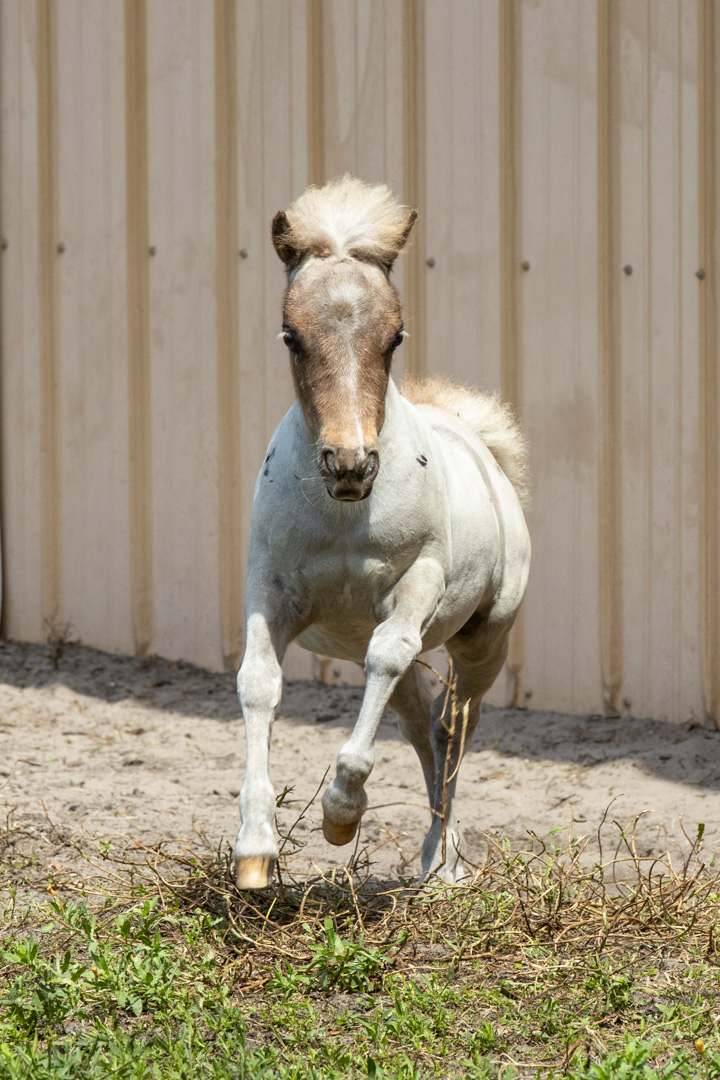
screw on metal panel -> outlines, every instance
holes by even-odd
[[[57,252],[61,254],[65,252],[66,248],[66,247],[65,243],[61,241],[57,245]]]
[[[240,258],[244,259],[248,258],[248,253],[247,249],[243,248],[242,248],[240,249],[239,250],[239,254]]]
[[[626,264],[623,268],[623,272],[627,275],[630,276],[633,272],[633,268],[631,264]]]
[[[521,262],[521,267],[523,271],[529,271],[531,266],[530,262],[527,260],[523,260],[522,264]]]
[[[155,245],[150,245],[148,249],[148,252],[150,256],[154,256],[156,253],[157,249]]]
[[[703,280],[705,278],[706,274],[705,270],[701,268],[696,271],[696,276],[699,280]]]
[[[426,265],[431,268],[432,268],[436,265],[436,261],[434,257],[431,256],[426,259]]]
[[[1,239],[0,237],[0,249],[2,250],[6,250],[8,246],[8,241],[6,237],[2,237]]]

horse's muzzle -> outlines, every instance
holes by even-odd
[[[354,449],[350,450],[344,448],[325,446],[321,452],[319,466],[321,474],[331,497],[339,501],[355,502],[363,500],[369,496],[379,469],[379,453],[375,448],[360,452]]]

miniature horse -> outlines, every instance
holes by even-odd
[[[281,336],[287,348],[297,397],[272,437],[254,494],[246,598],[246,648],[237,686],[247,735],[246,779],[239,799],[242,822],[234,850],[238,888],[263,888],[270,883],[278,850],[274,826],[276,802],[268,771],[271,724],[281,696],[283,655],[291,640],[315,652],[364,664],[367,684],[355,728],[339,752],[336,776],[323,796],[323,833],[331,845],[346,845],[353,839],[368,802],[364,786],[374,764],[374,738],[384,709],[389,703],[418,755],[427,787],[432,821],[422,849],[422,880],[433,874],[451,884],[464,874],[460,837],[453,809],[458,764],[480,715],[481,699],[503,667],[509,633],[525,590],[531,549],[523,513],[526,459],[523,439],[510,410],[492,397],[432,378],[398,389],[390,376],[392,356],[404,337],[400,300],[388,276],[417,215],[398,204],[387,189],[347,177],[310,190],[272,221],[273,244],[288,273]],[[445,644],[451,657],[466,721],[462,740],[452,738],[447,693],[433,699],[415,660],[421,652]]]

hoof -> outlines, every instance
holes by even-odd
[[[332,822],[328,818],[323,818],[322,829],[326,840],[331,844],[335,846],[343,846],[351,842],[354,838],[359,824],[359,820],[349,824],[340,824]]]
[[[274,870],[275,859],[268,857],[247,857],[238,858],[235,865],[237,889],[248,890],[262,889],[268,887],[272,882]]]

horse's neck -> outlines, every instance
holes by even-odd
[[[381,451],[397,439],[403,418],[402,411],[402,398],[392,378],[389,378],[385,399],[385,414],[383,426],[379,434],[379,447]]]
[[[401,395],[394,381],[390,378],[385,401],[385,420],[379,436],[379,447],[381,458],[386,461],[394,459],[399,463],[410,460],[414,461],[420,452],[426,452],[435,445],[436,435],[426,418],[414,405]]]

